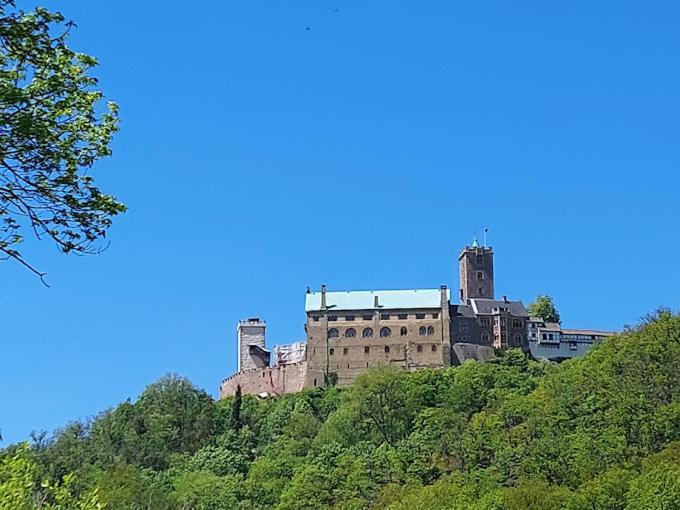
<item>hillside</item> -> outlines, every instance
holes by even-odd
[[[169,376],[148,387],[135,403],[124,403],[87,423],[72,423],[48,439],[36,435],[30,448],[14,445],[0,454],[0,509],[35,508],[36,493],[59,508],[95,509],[102,502],[109,509],[343,509],[386,508],[392,510],[497,509],[680,509],[680,316],[662,312],[646,323],[610,339],[583,358],[555,365],[527,360],[520,351],[508,351],[488,364],[469,362],[460,367],[407,373],[386,366],[366,373],[349,390],[314,390],[267,400],[244,397],[216,402],[185,379]]]

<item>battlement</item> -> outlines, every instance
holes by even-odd
[[[307,370],[307,361],[298,362],[259,369],[253,369],[236,373],[224,379],[220,387],[220,399],[235,395],[239,385],[243,394],[252,394],[264,396],[275,396],[287,393],[299,392],[303,389]]]

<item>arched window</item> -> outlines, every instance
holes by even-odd
[[[522,338],[520,334],[518,333],[517,332],[514,336],[515,344],[517,346],[521,345],[522,341]]]
[[[390,347],[389,346],[385,346],[384,348],[384,352],[387,353],[391,352],[390,351]]]
[[[334,328],[332,328],[328,330],[328,337],[331,338],[336,338],[339,336],[339,332],[338,329]]]
[[[429,326],[427,329],[427,334],[429,335],[433,335],[434,333],[434,328],[433,326]]]
[[[387,337],[391,336],[391,332],[390,328],[386,327],[382,327],[380,331],[380,337]]]
[[[331,356],[334,355],[335,351],[334,348],[330,348],[329,353]]]
[[[431,348],[432,350],[432,352],[436,352],[437,351],[437,347],[434,343]]]
[[[345,335],[347,337],[351,337],[349,338],[356,337],[356,331],[354,328],[350,328],[346,330]]]
[[[408,331],[406,327],[401,327],[400,331],[400,335],[402,336],[406,336]]]
[[[419,329],[419,335],[421,335],[421,336],[426,334],[427,330],[425,326],[421,326]]]
[[[487,331],[483,331],[481,335],[481,338],[483,342],[489,342],[490,340],[490,336],[488,332]]]
[[[418,345],[417,348],[417,352],[422,352],[423,350],[423,349],[422,345]]]
[[[373,332],[372,328],[365,328],[362,333],[362,336],[365,338],[369,338],[373,337]]]

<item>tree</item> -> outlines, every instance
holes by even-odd
[[[0,0],[0,256],[5,260],[12,258],[43,278],[44,274],[27,261],[16,246],[23,240],[22,231],[28,227],[38,239],[50,238],[62,252],[82,254],[101,252],[100,244],[112,222],[112,217],[125,211],[125,206],[113,197],[100,191],[86,171],[99,159],[111,154],[110,142],[118,127],[118,107],[110,101],[105,111],[99,106],[104,94],[96,89],[98,81],[88,73],[98,64],[96,58],[71,50],[65,42],[74,24],[66,21],[61,14],[40,7],[31,12],[17,11],[13,0]]]
[[[553,299],[547,295],[539,295],[534,302],[529,305],[528,310],[530,316],[541,318],[544,322],[561,323],[560,315],[555,306]]]
[[[61,479],[60,483],[56,483],[49,480],[41,479],[39,472],[39,467],[31,456],[27,445],[22,445],[15,452],[0,454],[0,510],[38,510],[101,510],[103,506],[98,495],[98,489],[94,489],[79,496],[74,495],[71,489],[75,478],[73,474],[68,474]]]

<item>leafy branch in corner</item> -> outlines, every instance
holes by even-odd
[[[0,260],[13,259],[43,279],[45,275],[24,258],[18,247],[24,238],[22,231],[28,229],[39,239],[49,238],[65,253],[87,254],[100,253],[106,246],[101,244],[114,217],[127,209],[116,197],[101,192],[87,172],[97,160],[111,154],[110,143],[118,127],[118,106],[110,101],[105,109],[100,106],[104,94],[96,89],[98,80],[88,73],[98,64],[94,57],[71,50],[65,42],[74,24],[65,20],[62,14],[39,7],[30,12],[18,10],[12,0],[0,0]]]

